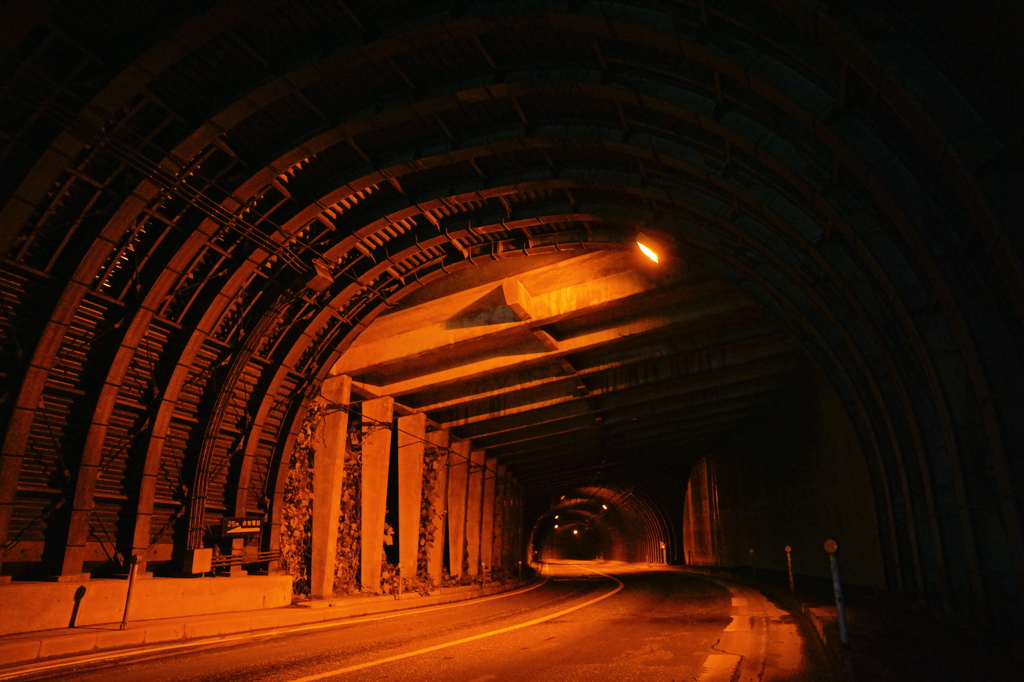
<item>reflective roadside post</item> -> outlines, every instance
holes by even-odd
[[[789,545],[785,546],[785,550],[787,554],[787,563],[789,583],[790,590],[791,594],[795,594],[794,583],[793,571],[792,562],[792,555],[791,557],[792,547]]]
[[[840,634],[840,639],[843,645],[849,646],[849,634],[844,601],[839,574],[838,559],[837,555],[838,549],[838,545],[836,541],[830,538],[824,542],[824,549],[828,552],[835,596]]]

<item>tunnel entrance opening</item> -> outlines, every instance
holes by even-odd
[[[672,544],[671,535],[665,516],[654,502],[636,488],[587,487],[575,489],[555,500],[548,509],[537,518],[530,534],[529,555],[532,561],[579,560],[615,561],[631,563],[668,563],[671,555],[667,548]]]
[[[557,561],[599,561],[603,560],[608,541],[606,537],[597,530],[584,523],[569,523],[552,527],[552,531],[545,534],[539,544],[541,548],[538,552],[538,560],[542,562]]]

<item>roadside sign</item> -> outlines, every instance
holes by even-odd
[[[222,521],[222,536],[236,536],[257,534],[262,531],[263,519],[258,517],[225,517]]]

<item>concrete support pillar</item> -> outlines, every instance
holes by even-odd
[[[448,472],[449,458],[447,450],[449,444],[449,431],[445,429],[433,432],[427,435],[428,440],[439,452],[436,464],[437,470],[437,478],[434,489],[431,494],[431,500],[433,512],[433,524],[435,529],[434,542],[428,551],[427,570],[435,587],[440,585],[443,571],[443,564],[445,533],[445,526],[447,511]]]
[[[523,517],[522,494],[517,482],[511,474],[506,471],[503,477],[503,488],[504,492],[502,510],[503,521],[501,555],[502,564],[508,571],[515,572],[519,561],[527,561],[523,554]]]
[[[525,531],[525,496],[522,488],[518,481],[513,478],[514,492],[512,511],[513,510],[510,528],[513,540],[512,547],[512,554],[509,560],[513,565],[520,561],[524,560],[526,534]]]
[[[347,437],[348,413],[343,409],[338,409],[327,406],[321,431],[313,440],[313,500],[310,580],[312,597],[321,599],[333,594],[341,492],[344,481],[344,469]],[[328,403],[347,408],[350,402],[351,378],[342,375],[327,378],[321,386],[321,394]]]
[[[480,554],[482,566],[491,569],[494,565],[492,556],[494,543],[496,478],[497,463],[495,458],[491,457],[485,460],[483,491],[482,525]]]
[[[504,548],[505,561],[510,567],[514,566],[519,557],[516,556],[517,542],[517,533],[518,527],[516,521],[517,498],[515,481],[511,474],[507,474],[507,488],[509,492],[506,510],[506,519],[505,526],[506,540]]]
[[[505,570],[503,551],[505,516],[504,512],[506,495],[505,476],[505,465],[497,465],[495,476],[494,536],[491,554],[491,566],[498,569]]]
[[[448,500],[448,535],[449,543],[450,575],[454,577],[462,576],[463,559],[465,546],[466,516],[469,473],[470,441],[455,441],[451,447],[452,453],[449,463]]]
[[[394,401],[390,396],[362,402],[363,418],[361,509],[361,565],[360,582],[363,589],[378,591],[380,586],[391,440],[391,425]]]
[[[468,484],[466,535],[468,558],[468,574],[474,576],[480,573],[481,557],[482,514],[485,450],[473,450],[470,455],[471,459]]]
[[[421,531],[420,520],[426,429],[426,414],[420,413],[398,418],[398,526],[399,560],[402,566],[401,575],[405,577],[415,576]]]

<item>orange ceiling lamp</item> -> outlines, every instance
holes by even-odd
[[[659,255],[657,251],[655,242],[642,232],[636,234],[636,242],[642,253],[656,263],[659,263]]]

